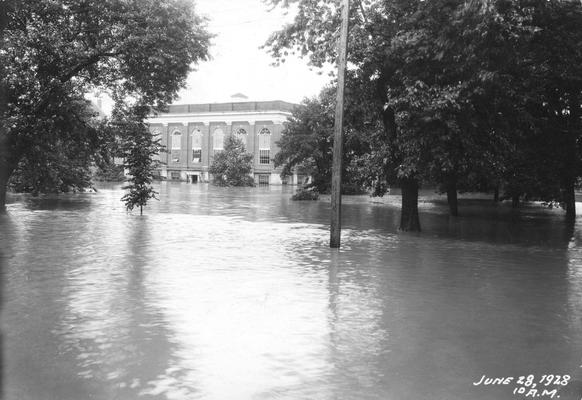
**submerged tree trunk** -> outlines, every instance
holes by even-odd
[[[407,231],[421,231],[418,210],[418,195],[419,185],[417,180],[413,178],[407,178],[400,181],[401,185],[402,199],[400,230]],[[382,71],[376,82],[376,90],[377,98],[381,107],[381,116],[386,140],[394,144],[397,138],[397,128],[395,113],[391,107],[387,106],[388,102],[387,94],[388,82],[387,71]],[[385,176],[389,176],[394,172],[387,172]]]
[[[400,229],[404,231],[421,231],[418,209],[418,193],[419,189],[418,180],[411,178],[401,180],[402,201]]]
[[[12,145],[12,141],[8,135],[4,133],[4,128],[0,123],[0,213],[6,213],[6,197],[8,186],[8,182],[18,162],[18,158],[15,150]]]
[[[566,220],[570,221],[574,221],[576,217],[575,192],[574,179],[570,179],[565,183],[563,191],[563,198],[565,206],[566,212]]]
[[[4,168],[0,166],[0,213],[5,213],[6,211],[6,201],[7,187],[9,176],[9,174],[7,168]]]
[[[457,184],[457,180],[455,176],[452,176],[447,179],[446,187],[447,193],[447,200],[449,207],[449,211],[451,216],[458,216],[458,203]]]
[[[12,172],[9,167],[11,155],[10,147],[11,141],[8,135],[6,127],[2,122],[7,111],[7,87],[4,82],[0,82],[0,213],[4,213],[6,210],[6,196],[8,180]],[[0,35],[2,31],[2,22],[0,19]]]
[[[581,168],[578,150],[577,141],[581,127],[580,116],[580,100],[578,92],[574,91],[570,93],[570,105],[571,103],[568,125],[567,139],[568,143],[568,151],[565,168],[562,173],[563,179],[562,185],[563,195],[563,199],[566,209],[566,221],[575,221],[576,217],[575,194],[575,185],[577,177],[577,173]]]
[[[400,180],[401,186],[402,200],[400,225],[399,229],[403,231],[421,231],[418,209],[418,195],[419,185],[417,180],[413,178],[408,178]],[[397,137],[397,127],[394,110],[390,107],[384,106],[388,103],[387,94],[388,81],[384,72],[380,74],[377,83],[377,94],[382,106],[381,116],[387,140],[393,143]],[[389,171],[386,176],[391,176]]]
[[[520,204],[520,196],[518,195],[512,195],[512,208],[518,208]]]

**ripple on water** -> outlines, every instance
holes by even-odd
[[[355,199],[346,202],[341,250],[329,250],[329,205],[325,202],[291,202],[287,190],[246,189],[240,192],[193,185],[165,184],[160,187],[162,201],[147,206],[144,216],[125,212],[119,202],[122,192],[112,187],[93,194],[47,201],[19,199],[0,220],[0,260],[5,284],[3,318],[6,399],[138,399],[301,399],[514,399],[507,387],[477,390],[469,383],[483,375],[570,373],[580,382],[579,361],[582,355],[582,295],[580,230],[578,225],[568,234],[551,213],[538,220],[527,215],[525,226],[497,219],[462,218],[446,222],[438,206],[423,207],[423,234],[397,233],[394,204],[372,204]],[[568,398],[579,387],[572,384],[560,399]]]

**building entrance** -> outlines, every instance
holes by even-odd
[[[258,181],[259,185],[269,185],[269,175],[267,174],[259,174],[258,177]]]

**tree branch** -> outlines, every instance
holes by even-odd
[[[87,58],[86,60],[80,63],[71,70],[66,74],[60,78],[60,83],[65,83],[71,79],[84,69],[88,67],[97,63],[101,58],[108,57],[115,57],[118,53],[96,53]]]
[[[359,3],[359,9],[361,13],[363,19],[366,25],[367,27],[369,23],[367,16],[366,18],[364,7],[363,9],[363,6],[362,1],[361,0],[357,3]]]

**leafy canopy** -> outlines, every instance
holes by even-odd
[[[44,183],[50,178],[50,187],[60,190],[69,185],[86,186],[87,165],[99,160],[96,156],[110,137],[88,117],[84,95],[96,91],[104,91],[118,103],[127,102],[159,108],[174,99],[194,64],[208,57],[209,35],[205,27],[205,20],[195,14],[191,2],[183,0],[36,0],[34,1],[5,1],[0,41],[0,194],[4,193],[6,180],[16,170],[21,180],[38,191],[47,189]],[[4,198],[3,194],[0,199],[3,207]]]
[[[149,108],[142,106],[124,107],[118,106],[114,111],[111,126],[114,130],[119,147],[117,155],[123,158],[123,166],[128,174],[126,178],[127,184],[122,188],[129,191],[120,199],[125,203],[127,209],[131,210],[139,206],[141,215],[149,199],[157,199],[157,192],[153,189],[152,184],[156,172],[160,165],[160,161],[155,156],[163,150],[159,139],[155,139],[148,127],[143,121]]]
[[[254,186],[254,180],[251,174],[252,170],[253,154],[247,152],[243,142],[239,139],[233,136],[229,136],[225,139],[224,146],[224,150],[215,153],[213,161],[208,171],[213,175],[213,181],[216,185],[223,186]]]
[[[278,145],[281,150],[275,155],[274,162],[276,167],[282,166],[282,177],[292,175],[294,171],[312,176],[312,185],[320,192],[329,192],[330,188],[331,177],[335,99],[335,87],[330,86],[323,89],[317,98],[305,99],[293,110],[292,115],[287,121]],[[365,129],[361,123],[362,119],[361,110],[355,98],[353,93],[349,93],[346,103],[346,111],[345,115],[346,123],[344,146],[344,171],[342,175],[343,189],[346,193],[359,190],[354,184],[352,171],[347,168],[352,159],[369,151],[367,139],[364,135]]]
[[[579,124],[582,30],[581,5],[578,1],[509,0],[428,0],[357,0],[352,2],[349,21],[348,66],[352,78],[350,82],[352,93],[360,93],[362,101],[375,108],[385,128],[370,135],[372,152],[361,157],[356,164],[361,167],[369,161],[368,170],[378,175],[368,181],[397,183],[404,178],[439,183],[454,175],[470,187],[474,182],[508,180],[519,166],[514,160],[535,154],[536,164],[555,165],[557,170],[580,170],[574,160],[556,165],[554,154],[577,146],[551,133],[553,124],[568,130]],[[339,22],[339,2],[332,0],[313,1],[305,0],[286,1],[272,0],[270,4],[283,7],[297,6],[297,15],[293,22],[273,34],[265,45],[279,63],[292,51],[304,55],[315,67],[335,62]],[[530,166],[529,170],[539,175],[540,181],[547,181],[547,173]],[[552,138],[545,141],[536,137],[540,131]],[[558,151],[547,151],[549,143],[554,148]]]

